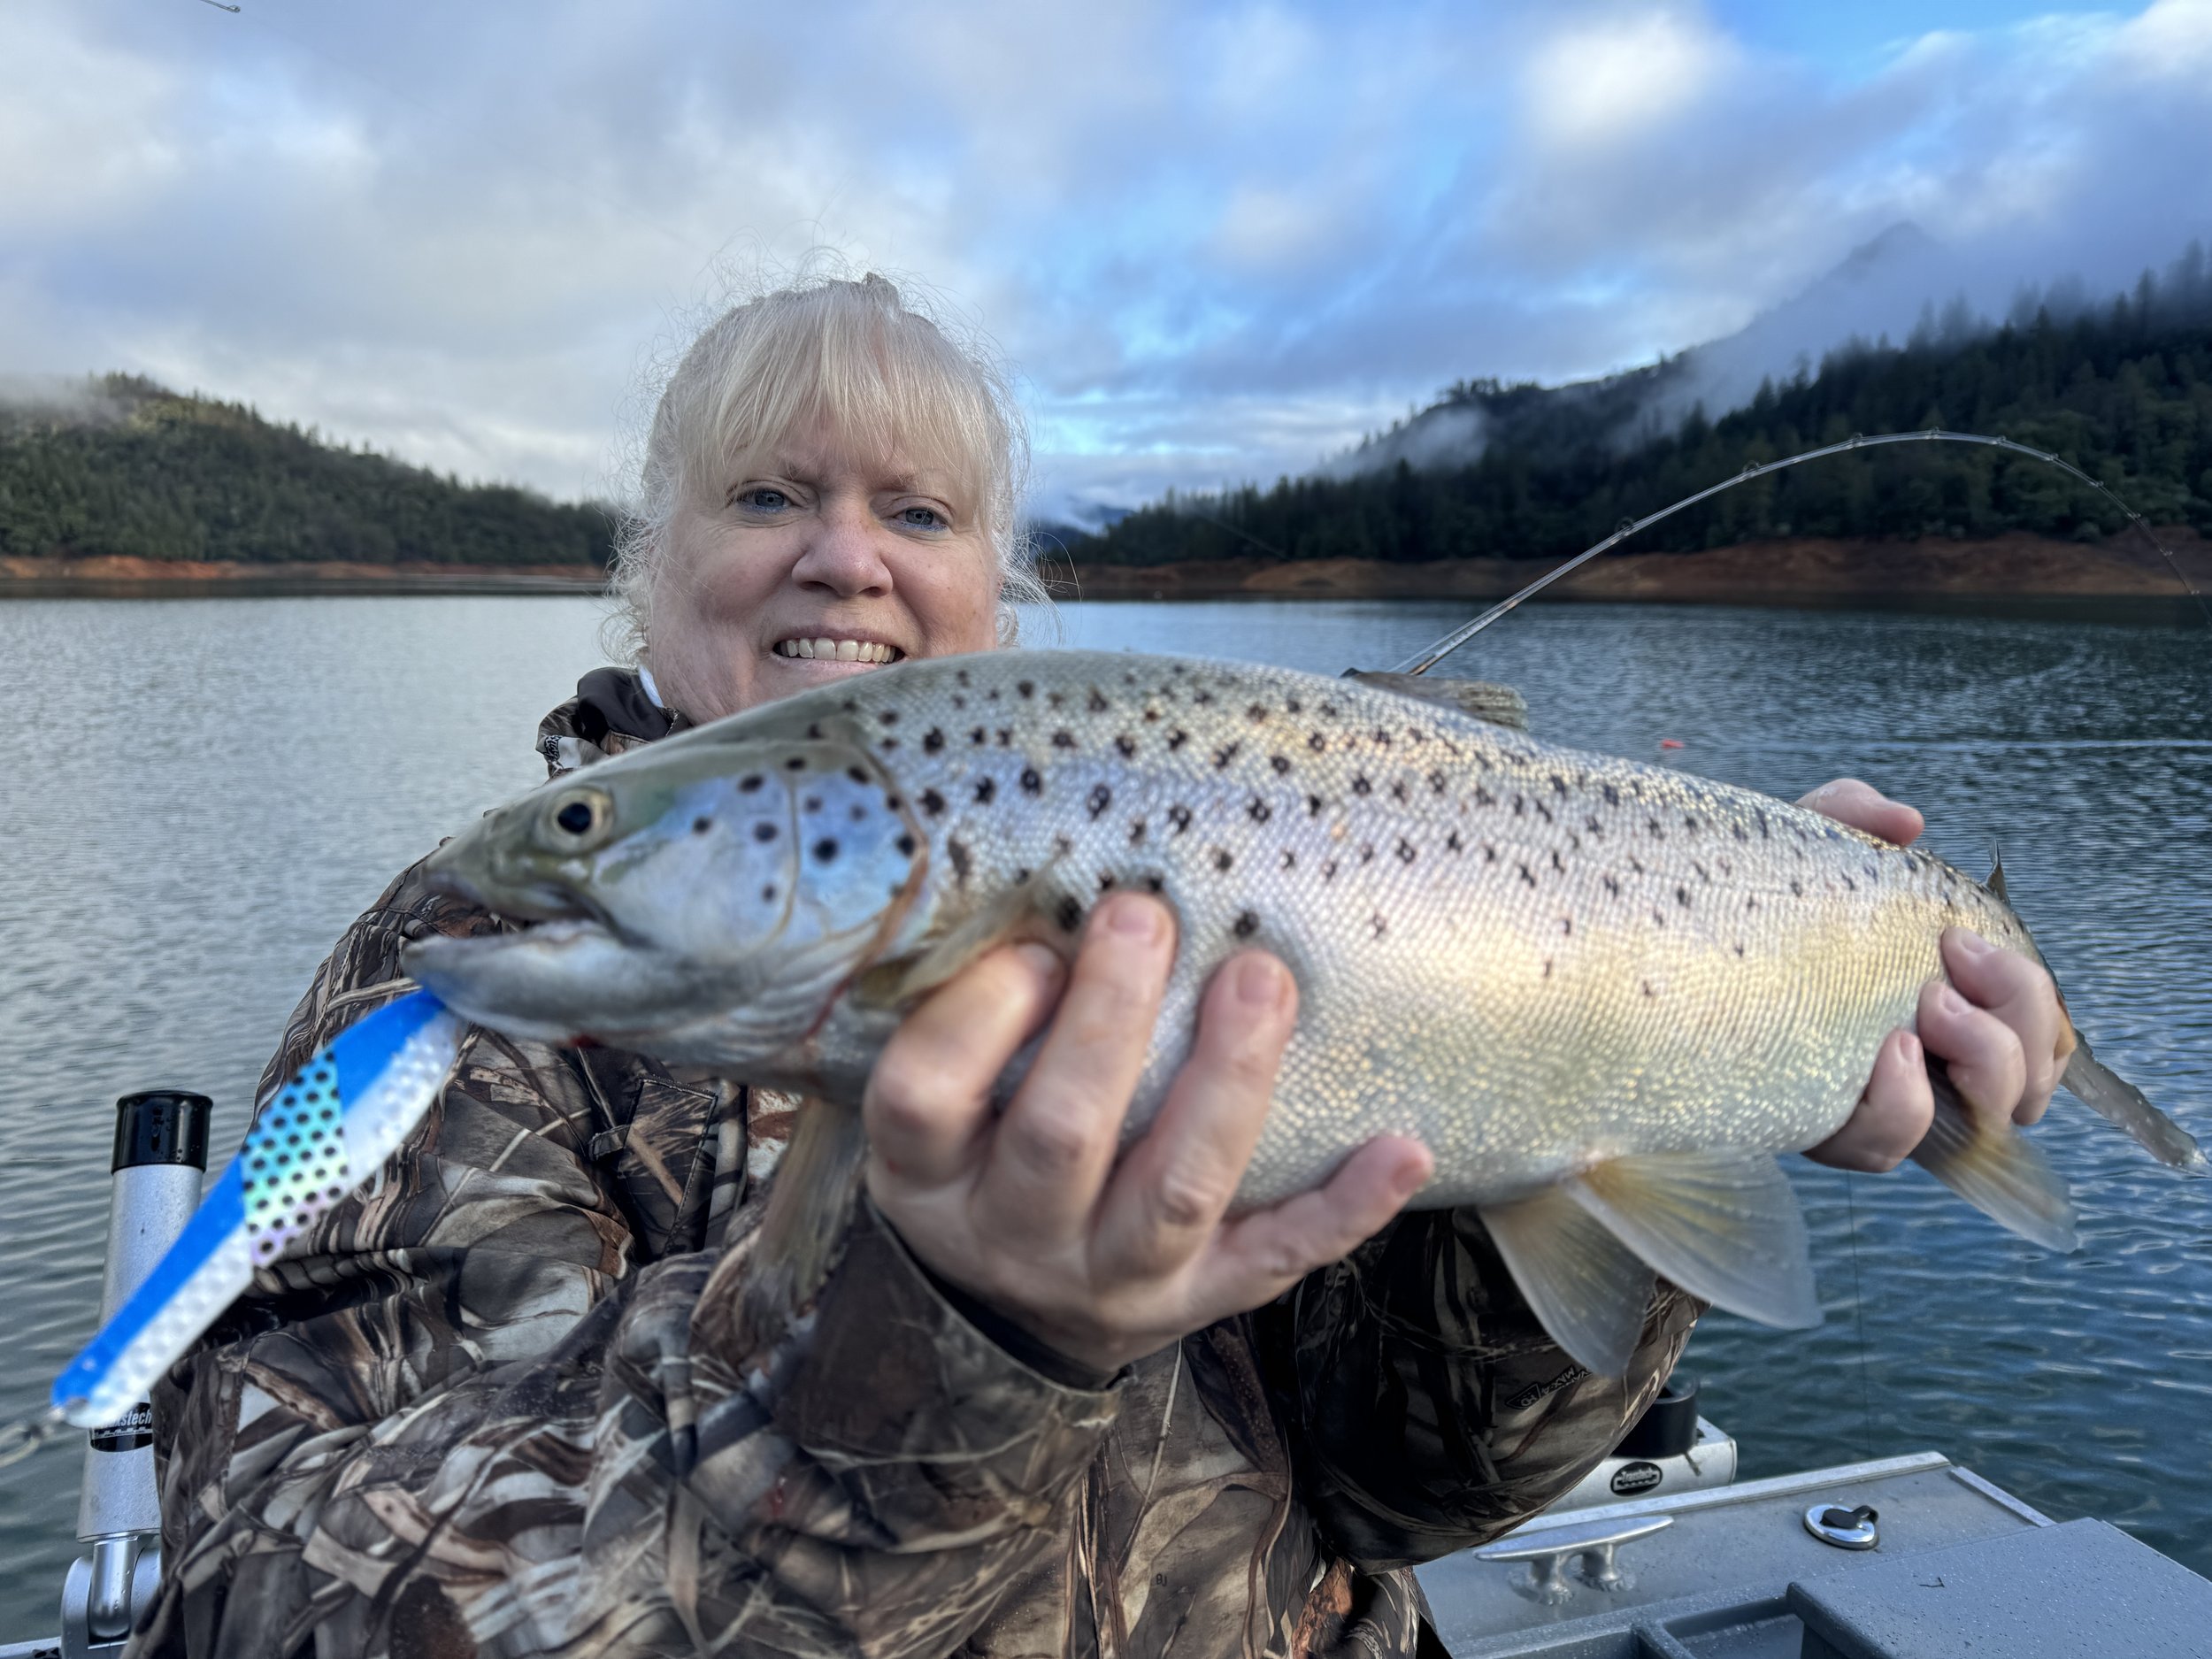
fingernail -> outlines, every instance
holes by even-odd
[[[1993,952],[1997,948],[1978,933],[1965,928],[1954,928],[1952,934],[1953,942],[1970,957],[1980,958]]]
[[[1255,1009],[1271,1009],[1281,1003],[1286,988],[1286,972],[1274,958],[1260,952],[1243,956],[1234,964],[1233,988],[1238,1002]]]
[[[1060,955],[1043,945],[1031,941],[1016,946],[1017,955],[1042,987],[1048,989],[1057,984],[1064,971],[1064,965]]]
[[[1901,1057],[1909,1067],[1918,1068],[1925,1064],[1925,1051],[1922,1042],[1916,1033],[1908,1032],[1901,1033],[1900,1050]]]
[[[1970,1006],[1955,989],[1947,984],[1939,987],[1937,1000],[1943,1011],[1955,1016],[1962,1016],[1970,1011]]]
[[[1136,898],[1122,898],[1106,906],[1106,923],[1110,932],[1133,941],[1148,942],[1156,941],[1161,936],[1163,918],[1158,906]]]

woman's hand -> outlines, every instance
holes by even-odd
[[[1916,1148],[1933,1121],[1933,1101],[1925,1069],[1925,1054],[1941,1060],[1965,1104],[1985,1124],[2033,1123],[2044,1113],[2059,1074],[2058,1052],[2067,1030],[2054,983],[2039,964],[1991,946],[1968,929],[1946,930],[1940,949],[1949,984],[1932,984],[1921,993],[1915,1032],[1896,1031],[1884,1042],[1861,1102],[1839,1131],[1806,1154],[1817,1162],[1845,1169],[1879,1171],[1893,1168]],[[1921,813],[1855,780],[1838,780],[1809,793],[1798,803],[1901,847],[1916,839],[1924,826]]]
[[[1259,1305],[1379,1230],[1428,1178],[1433,1161],[1417,1141],[1386,1136],[1363,1148],[1321,1188],[1228,1222],[1222,1219],[1260,1133],[1295,1015],[1295,982],[1273,956],[1250,950],[1226,961],[1206,989],[1193,1054],[1149,1130],[1118,1160],[1118,1135],[1152,1033],[1174,951],[1174,923],[1165,906],[1142,895],[1115,895],[1094,910],[1071,972],[1041,946],[994,951],[940,989],[902,1024],[876,1065],[864,1101],[870,1194],[916,1256],[933,1271],[1067,1356],[1108,1373],[1217,1320]],[[993,1080],[1049,1015],[1052,1024],[1033,1068],[1002,1114],[989,1103]]]

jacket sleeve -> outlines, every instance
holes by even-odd
[[[1621,1380],[1591,1375],[1558,1348],[1533,1316],[1474,1210],[1467,1209],[1406,1214],[1340,1263],[1315,1273],[1256,1319],[1271,1393],[1293,1447],[1301,1498],[1336,1549],[1372,1571],[1421,1562],[1494,1539],[1562,1495],[1608,1455],[1651,1402],[1677,1362],[1703,1304],[1662,1280],[1639,1344]]]
[[[731,1314],[751,1260],[750,1202],[739,1204],[726,1241],[640,1266],[632,1211],[593,1169],[591,1075],[551,1049],[472,1029],[452,1080],[378,1180],[326,1215],[155,1392],[164,1525],[162,1594],[135,1636],[133,1653],[193,1655],[618,1655],[662,1653],[938,1655],[960,1646],[1008,1586],[1055,1548],[1055,1513],[1111,1423],[1115,1394],[1064,1386],[1028,1369],[968,1323],[864,1205],[812,1308],[764,1352],[744,1348]],[[300,1006],[261,1094],[343,1025],[396,993],[400,944],[427,931],[480,930],[490,921],[403,877],[342,940]],[[710,1126],[691,1141],[710,1161],[718,1138]]]

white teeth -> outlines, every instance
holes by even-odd
[[[894,662],[902,655],[896,648],[883,643],[821,638],[794,638],[779,641],[774,648],[775,653],[787,658],[831,660],[879,664]]]

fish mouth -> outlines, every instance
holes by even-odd
[[[790,660],[827,661],[872,666],[886,665],[902,660],[908,654],[901,648],[884,640],[836,631],[789,636],[776,641],[772,649],[773,655]]]

